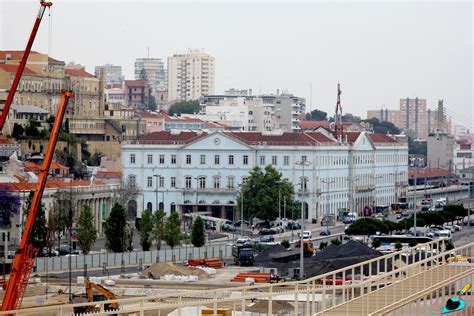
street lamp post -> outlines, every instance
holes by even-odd
[[[159,210],[158,201],[158,193],[159,181],[160,175],[156,174],[152,175],[156,178],[156,200],[155,202],[156,210]]]
[[[414,157],[411,160],[413,166],[415,170],[414,173],[414,181],[413,198],[413,202],[414,220],[414,236],[417,236],[417,189],[417,178],[418,162],[418,158]]]
[[[301,161],[295,163],[303,168],[302,169],[301,194],[302,205],[301,206],[301,223],[300,244],[300,267],[299,276],[300,280],[304,279],[304,240],[303,236],[304,228],[304,196],[306,192],[307,182],[304,175],[305,166],[309,165],[311,163],[305,160]]]
[[[244,217],[243,215],[244,209],[243,205],[244,201],[244,185],[243,183],[238,185],[241,189],[241,223],[241,236],[244,236],[244,227],[243,229],[244,223]]]

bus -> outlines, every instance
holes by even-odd
[[[375,235],[371,237],[372,243],[375,241],[380,242],[380,246],[376,248],[380,252],[384,254],[391,253],[396,250],[394,245],[398,242],[400,242],[404,248],[416,246],[418,244],[422,244],[427,243],[433,241],[433,238],[423,236],[401,235]]]
[[[387,214],[389,211],[390,210],[388,205],[379,205],[375,206],[375,213],[378,214]]]

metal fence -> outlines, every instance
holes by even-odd
[[[88,269],[104,267],[111,268],[132,265],[137,265],[141,262],[143,264],[151,264],[157,262],[163,262],[184,261],[190,259],[215,258],[227,258],[231,257],[231,246],[223,244],[205,246],[200,248],[190,246],[171,249],[167,249],[146,251],[138,251],[119,253],[100,253],[94,254],[73,256],[69,257],[65,256],[55,257],[41,257],[36,260],[35,272],[57,271],[68,270],[71,263],[71,270],[76,270],[83,269],[86,263]]]

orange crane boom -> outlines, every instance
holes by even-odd
[[[58,111],[53,126],[47,150],[39,174],[37,188],[34,194],[28,215],[25,223],[21,241],[12,263],[9,280],[6,286],[4,297],[2,302],[1,311],[5,311],[17,309],[21,306],[23,296],[27,286],[29,278],[37,256],[39,249],[34,248],[29,241],[37,213],[42,197],[56,145],[60,129],[67,105],[70,98],[74,97],[73,93],[66,90],[62,90],[60,104],[59,102]]]
[[[45,2],[44,0],[40,0],[40,8],[37,16],[31,33],[24,52],[11,87],[5,104],[0,117],[0,133],[2,130],[7,116],[19,83],[25,67],[35,38],[41,22],[45,9],[52,6],[52,2]]]

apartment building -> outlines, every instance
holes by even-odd
[[[84,119],[87,118],[94,118],[103,116],[103,108],[101,108],[101,98],[104,96],[100,90],[100,79],[85,71],[84,67],[78,67],[77,65],[72,68],[65,68],[65,86],[74,93],[74,98],[70,100],[66,112],[67,117]]]
[[[125,93],[126,102],[126,106],[140,109],[145,108],[145,98],[147,86],[145,80],[125,80],[124,83],[123,89]]]
[[[105,77],[105,84],[120,84],[124,81],[124,77],[122,73],[122,67],[117,65],[107,64],[99,66],[96,66],[95,69],[94,73],[96,77],[99,77],[100,73],[100,69],[104,69]]]
[[[168,58],[168,99],[181,101],[186,100],[196,100],[203,96],[214,94],[215,71],[214,73],[214,58],[208,54],[197,50],[193,50],[189,49],[187,53],[181,54],[175,54]]]

